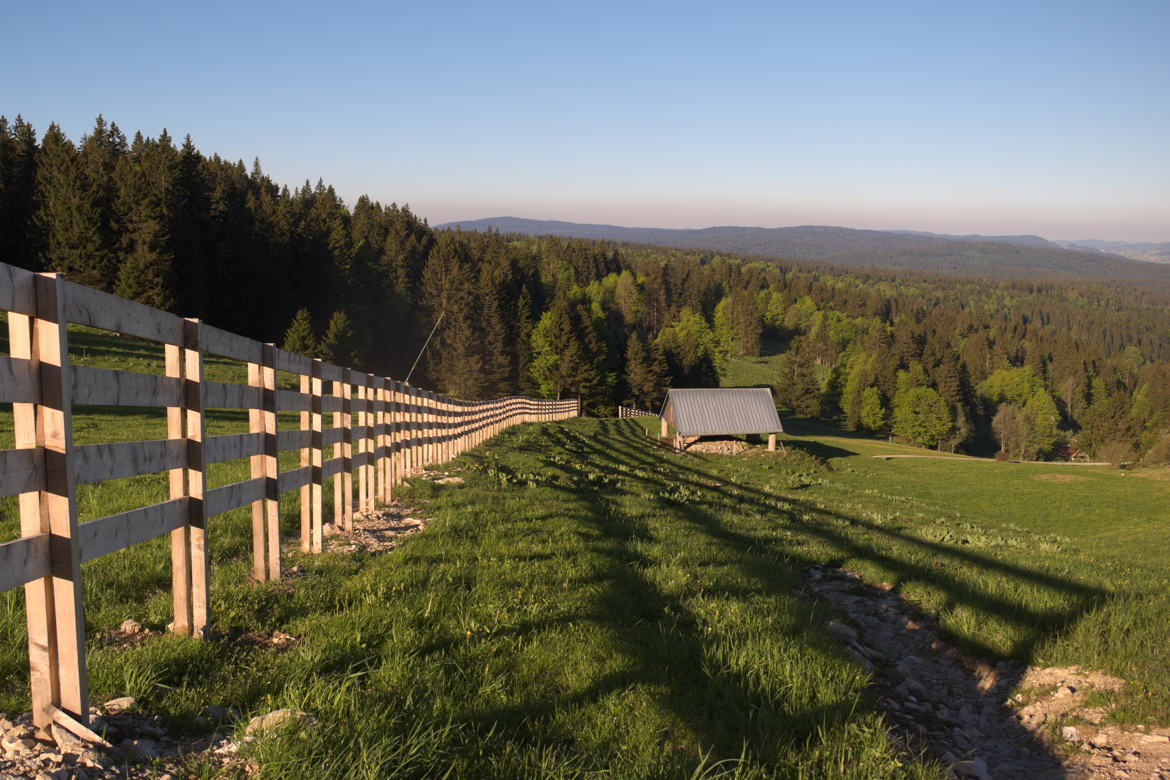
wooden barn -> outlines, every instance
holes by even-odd
[[[729,388],[673,389],[668,390],[660,415],[662,438],[668,438],[670,426],[676,430],[676,446],[683,450],[691,440],[707,436],[728,436],[754,434],[768,436],[768,449],[773,452],[776,447],[776,434],[784,432],[769,388]]]

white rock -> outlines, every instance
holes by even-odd
[[[983,760],[977,758],[958,762],[951,766],[957,777],[964,778],[975,778],[978,780],[992,780],[986,764]]]
[[[142,631],[142,627],[140,623],[131,619],[128,619],[120,625],[119,630],[121,633],[128,634],[135,634]]]
[[[289,709],[279,709],[251,719],[244,732],[250,735],[257,732],[283,728],[291,724],[301,727],[310,727],[316,724],[316,719],[311,715],[302,711]]]
[[[134,697],[127,696],[113,699],[107,702],[103,705],[103,709],[109,714],[119,714],[130,709],[135,705],[136,701]]]
[[[1078,729],[1074,726],[1064,726],[1061,730],[1061,734],[1064,739],[1071,742],[1080,742],[1080,734]]]

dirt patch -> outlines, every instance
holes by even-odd
[[[1163,481],[1170,481],[1170,468],[1142,468],[1125,472],[1127,476],[1133,476],[1147,479]]]
[[[687,446],[687,452],[702,454],[711,454],[733,456],[739,455],[750,449],[749,445],[738,439],[704,439]]]
[[[1087,481],[1091,478],[1082,475],[1066,474],[1042,474],[1032,477],[1037,480],[1056,482],[1066,482]]]
[[[966,655],[938,638],[933,619],[917,612],[888,585],[866,586],[855,572],[814,566],[808,571],[807,588],[845,617],[830,623],[827,629],[845,645],[846,652],[871,675],[880,704],[895,726],[895,743],[904,746],[909,756],[922,751],[948,765],[954,778],[1052,778],[1170,778],[1170,729],[1126,728],[1103,724],[1109,706],[1090,706],[1088,693],[1117,691],[1126,683],[1118,678],[1079,668],[1030,667],[1014,662],[989,663]]]
[[[424,529],[430,519],[419,515],[417,509],[392,502],[375,512],[354,516],[352,532],[340,531],[329,538],[329,549],[344,552],[354,552],[360,550],[368,552],[383,552],[392,549],[404,538]]]

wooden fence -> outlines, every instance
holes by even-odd
[[[618,415],[619,419],[644,417],[658,417],[657,413],[647,411],[632,407],[618,406]]]
[[[208,518],[242,506],[251,505],[253,574],[258,581],[280,579],[280,500],[291,491],[300,491],[300,550],[320,553],[327,532],[352,528],[353,516],[391,498],[394,486],[431,464],[448,460],[514,424],[567,419],[580,413],[577,400],[536,400],[514,397],[482,402],[461,401],[381,377],[325,363],[66,281],[58,274],[37,274],[0,263],[0,309],[7,312],[11,355],[0,358],[0,403],[12,403],[15,449],[0,451],[0,496],[18,496],[21,537],[0,545],[0,591],[25,587],[32,709],[37,726],[69,722],[85,726],[88,713],[81,564],[164,534],[170,534],[175,632],[202,637],[210,621]],[[70,364],[67,327],[71,322],[164,344],[165,377]],[[166,440],[77,445],[72,439],[73,406],[120,406],[166,408]],[[169,479],[169,500],[79,524],[76,486],[166,471]],[[248,433],[205,437],[204,414],[207,409],[248,409]],[[212,381],[203,378],[204,355],[216,355],[248,364],[247,385]],[[250,479],[212,489],[204,487],[207,465],[249,458]],[[278,453],[299,450],[299,468],[279,471]],[[299,428],[278,431],[279,412],[299,412]],[[278,388],[277,371],[298,376],[298,390]],[[327,519],[323,503],[323,484],[333,479],[333,508]]]

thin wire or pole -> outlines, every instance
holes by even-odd
[[[430,342],[437,328],[445,315],[445,308],[438,318],[414,362],[405,380],[405,384],[409,384],[410,378],[418,364],[418,363]]]

